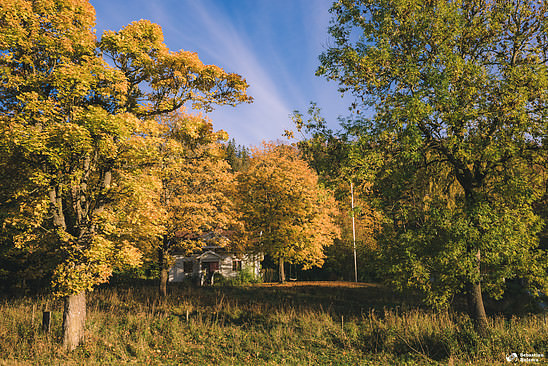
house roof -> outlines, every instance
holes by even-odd
[[[220,255],[211,250],[208,250],[196,257],[198,259],[202,259],[204,257],[211,255],[215,256],[219,258],[223,258]]]

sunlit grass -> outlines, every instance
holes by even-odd
[[[397,365],[464,364],[504,364],[506,355],[512,352],[545,353],[548,348],[548,325],[545,315],[533,315],[522,318],[492,318],[489,335],[483,339],[476,333],[468,316],[455,312],[434,313],[416,306],[416,298],[398,295],[377,284],[323,283],[266,284],[244,287],[214,288],[171,287],[168,298],[158,299],[155,286],[103,288],[89,295],[85,342],[75,352],[67,353],[61,347],[62,302],[46,297],[26,297],[0,301],[0,364],[122,364],[277,365],[281,364],[298,365],[368,365],[391,364]],[[53,315],[51,332],[47,335],[41,330],[42,310],[51,310]]]

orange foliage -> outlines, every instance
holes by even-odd
[[[250,236],[256,244],[256,248],[265,252],[276,258],[302,264],[304,269],[322,265],[325,257],[323,249],[332,244],[334,239],[340,235],[340,231],[334,220],[338,213],[333,195],[330,191],[319,185],[317,174],[301,159],[297,150],[290,146],[269,144],[265,143],[262,149],[253,149],[250,168],[238,177],[242,211]]]

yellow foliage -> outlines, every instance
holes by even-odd
[[[334,239],[340,237],[340,228],[334,223],[338,212],[332,192],[319,185],[317,174],[301,159],[297,150],[290,146],[269,144],[265,143],[262,149],[253,149],[250,168],[238,177],[240,202],[249,235],[253,238],[258,250],[262,250],[274,257],[302,264],[304,269],[322,265],[325,257],[323,249],[332,244]]]
[[[209,111],[213,104],[235,104],[252,101],[246,93],[247,84],[241,76],[227,73],[216,65],[204,65],[195,53],[186,51],[172,52],[165,45],[161,27],[147,20],[136,21],[118,32],[106,32],[98,43],[94,32],[95,16],[93,7],[85,0],[1,0],[0,5],[0,168],[1,231],[20,249],[41,246],[56,254],[60,263],[54,271],[54,284],[58,295],[76,294],[108,280],[113,268],[140,265],[143,254],[153,248],[159,238],[174,230],[208,230],[229,225],[233,217],[229,200],[221,192],[230,191],[232,177],[218,157],[216,143],[227,136],[223,131],[214,132],[211,122],[200,116],[187,115],[181,110],[172,114],[173,124],[162,123],[153,117],[178,110],[188,103]]]

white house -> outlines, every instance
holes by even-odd
[[[190,255],[176,254],[173,256],[175,260],[173,265],[170,269],[168,278],[169,282],[180,282],[186,279],[193,279],[197,281],[202,285],[206,283],[211,284],[213,281],[214,274],[219,274],[226,278],[235,278],[242,269],[250,270],[257,277],[261,276],[261,262],[264,258],[263,254],[240,253],[229,252],[224,246],[212,245],[207,245]],[[201,240],[205,242],[219,242],[219,238],[212,238],[202,237]]]

